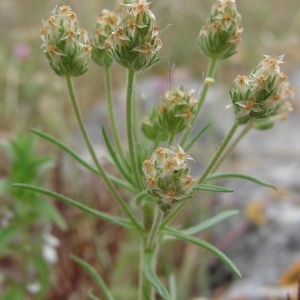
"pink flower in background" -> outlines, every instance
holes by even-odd
[[[14,45],[13,52],[13,56],[18,60],[22,61],[27,59],[31,53],[31,47],[27,44],[19,44],[15,46]]]

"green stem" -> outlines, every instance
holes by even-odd
[[[136,148],[136,144],[135,121],[136,118],[134,114],[135,110],[134,106],[135,106],[134,88],[135,78],[135,71],[128,69],[127,72],[127,82],[126,105],[126,114],[127,130],[128,148],[131,162],[132,170],[136,183],[137,187],[141,190],[143,190],[143,185],[141,181],[141,177],[140,175]]]
[[[110,70],[109,66],[104,68],[105,82],[106,96],[107,100],[108,110],[111,128],[112,129],[112,133],[114,138],[118,153],[120,156],[123,163],[126,161],[125,158],[118,131],[116,124],[115,116],[113,108],[113,104],[111,86],[111,77]]]
[[[221,165],[224,161],[230,154],[234,149],[236,146],[245,135],[249,132],[252,127],[251,124],[246,126],[243,129],[231,145],[220,158],[215,165],[212,170],[212,172],[215,172]]]
[[[79,109],[73,85],[72,78],[70,75],[66,75],[66,79],[67,85],[73,108],[78,124],[87,147],[90,154],[101,176],[112,194],[125,213],[131,220],[134,224],[138,230],[142,231],[142,227],[130,211],[127,205],[122,199],[119,194],[115,189],[104,170],[99,162],[95,153],[89,137],[84,125],[80,110]]]
[[[147,240],[146,249],[149,250],[154,250],[156,245],[157,237],[157,235],[159,231],[160,225],[162,221],[163,216],[163,212],[157,205],[156,209],[156,213],[153,222],[151,230]]]
[[[198,185],[204,182],[206,178],[210,173],[213,168],[224,151],[229,142],[236,131],[238,127],[238,123],[234,123],[227,135],[223,140],[220,145],[217,151],[206,168],[202,175],[198,181]],[[177,215],[181,213],[181,212],[190,202],[193,198],[195,192],[193,192],[190,198],[181,204],[176,207],[164,220],[161,225],[161,228],[165,226],[170,222],[177,217]]]
[[[200,112],[206,97],[210,84],[206,83],[205,83],[198,102],[197,109],[194,119],[192,120],[190,129],[186,130],[180,142],[180,145],[183,147],[189,135],[197,120],[197,118]],[[210,58],[209,64],[208,67],[206,74],[206,78],[211,77],[213,77],[216,66],[217,60],[217,58]]]
[[[208,176],[220,157],[221,155],[224,151],[229,142],[236,131],[239,125],[236,123],[234,123],[227,135],[221,143],[217,151],[213,157],[209,164],[202,175],[198,181],[198,184],[200,184],[204,182],[207,176]]]
[[[172,146],[174,141],[175,135],[175,133],[171,132],[170,131],[169,138],[169,143],[167,143],[171,146]]]

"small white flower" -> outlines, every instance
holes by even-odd
[[[38,282],[35,282],[27,284],[26,288],[29,293],[33,294],[37,294],[39,291],[40,293],[40,291],[42,287],[40,283]]]

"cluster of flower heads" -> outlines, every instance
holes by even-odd
[[[123,4],[125,8],[125,11],[115,30],[109,35],[104,44],[105,49],[109,51],[109,53],[114,60],[126,69],[137,71],[145,70],[158,62],[161,58],[158,57],[158,52],[162,46],[162,43],[158,36],[159,32],[159,28],[156,24],[154,15],[149,8],[149,3],[145,0],[140,0],[132,4]]]
[[[210,17],[202,28],[199,35],[198,39],[198,43],[203,53],[209,57],[221,59],[225,59],[231,56],[236,53],[236,49],[241,40],[241,33],[243,30],[241,23],[241,15],[237,12],[236,7],[235,0],[218,0],[216,4],[213,6],[212,11]]]
[[[277,116],[285,117],[292,106],[286,101],[293,96],[293,89],[289,84],[287,76],[282,72],[280,70],[280,64],[282,64],[283,55],[278,57],[272,57],[265,54],[265,58],[261,60],[257,67],[251,72],[249,76],[244,76],[238,75],[234,82],[234,86],[229,92],[232,100],[236,117],[236,122],[241,125],[245,124],[251,121],[263,120],[267,118],[270,121],[276,121]]]
[[[158,199],[157,202],[159,206],[163,211],[167,211],[171,209],[173,204],[179,202],[183,201],[188,198],[192,191],[196,180],[190,175],[190,171],[185,160],[192,160],[191,156],[184,152],[182,148],[179,145],[178,148],[173,147],[167,148],[160,147],[154,151],[150,158],[144,161],[142,165],[142,169],[145,176],[145,183],[148,191],[151,196]]]
[[[198,100],[194,96],[194,90],[187,91],[184,87],[180,86],[175,89],[171,89],[166,92],[164,96],[160,98],[160,102],[159,107],[155,107],[147,117],[143,119],[142,128],[143,133],[150,139],[156,139],[158,130],[163,130],[164,132],[173,133],[177,134],[181,132],[186,128],[190,126],[190,122],[195,116],[197,110],[197,106]]]
[[[42,48],[51,66],[56,73],[61,76],[69,75],[74,77],[79,76],[86,72],[88,69],[88,60],[92,48],[89,42],[88,33],[84,30],[79,28],[76,14],[71,9],[69,6],[61,6],[59,9],[55,8],[52,12],[50,17],[47,21],[43,21],[43,28],[41,29],[40,36],[43,41]]]

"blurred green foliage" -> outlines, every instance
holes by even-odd
[[[1,268],[1,274],[2,278],[0,283],[1,299],[27,299],[26,296],[30,291],[37,296],[35,299],[42,299],[50,284],[50,264],[55,257],[47,257],[47,253],[54,254],[58,241],[48,232],[54,223],[62,229],[66,229],[66,224],[52,203],[48,201],[42,201],[39,195],[32,192],[14,188],[11,184],[18,182],[37,184],[44,184],[46,172],[51,165],[51,158],[36,155],[34,139],[32,136],[17,134],[15,138],[9,142],[1,142],[0,146],[4,149],[7,158],[1,161],[8,161],[8,171],[6,176],[0,176],[0,263],[7,266]]]

